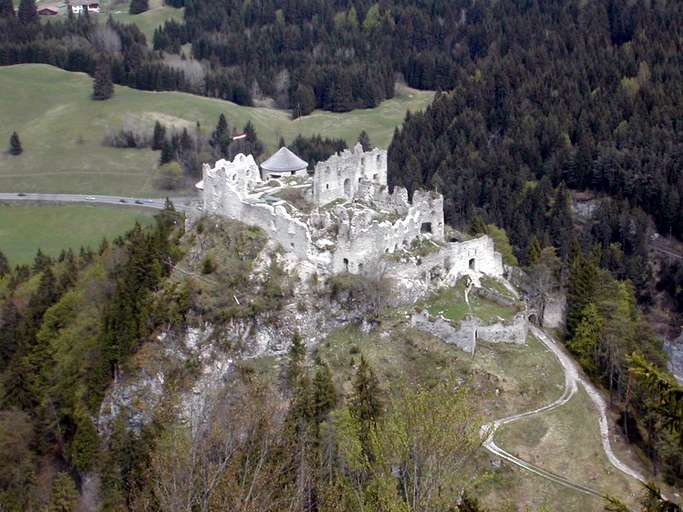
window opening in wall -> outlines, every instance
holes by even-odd
[[[344,193],[349,199],[351,196],[351,183],[349,178],[346,178],[343,185],[344,189]]]
[[[326,190],[329,190],[329,184],[326,184],[325,186]]]
[[[344,258],[343,261],[346,273],[349,269],[349,260],[346,258]]]
[[[420,232],[423,233],[432,233],[432,226],[431,222],[425,222],[421,224]]]
[[[291,175],[294,176],[296,171],[291,171]]]
[[[469,267],[471,270],[475,270],[475,259],[473,258],[472,257],[469,261]]]
[[[358,272],[361,273],[362,273],[363,269],[363,263],[359,263],[358,266]]]
[[[373,174],[373,181],[378,181],[378,174]]]
[[[358,179],[358,183],[361,183],[362,177],[359,177]]]
[[[381,155],[377,155],[376,161],[378,166],[381,162]]]

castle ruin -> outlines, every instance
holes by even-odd
[[[345,150],[316,165],[312,175],[301,173],[289,152],[279,152],[268,160],[270,169],[262,174],[252,155],[238,154],[233,161],[218,160],[213,167],[205,163],[203,167],[203,179],[196,185],[202,192],[204,213],[219,215],[261,228],[286,251],[305,263],[312,265],[317,273],[325,275],[347,272],[359,274],[382,272],[396,277],[429,280],[435,276],[451,282],[466,273],[499,276],[503,273],[502,257],[495,251],[492,240],[486,236],[468,240],[446,240],[442,195],[432,191],[415,191],[411,201],[405,188],[397,187],[390,193],[387,184],[387,151],[376,148],[367,152],[358,144],[351,150]],[[280,161],[277,154],[285,155]]]

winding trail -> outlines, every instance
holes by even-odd
[[[596,388],[580,375],[577,365],[558,343],[542,330],[530,324],[531,333],[535,336],[553,353],[560,363],[565,373],[565,386],[562,395],[556,400],[546,405],[536,409],[502,418],[483,425],[479,431],[483,441],[483,446],[491,453],[514,464],[530,472],[569,488],[597,497],[602,497],[603,493],[597,490],[567,479],[517,457],[497,445],[494,438],[497,430],[502,426],[535,415],[551,411],[562,406],[574,397],[580,385],[584,388],[598,410],[600,431],[603,448],[610,463],[616,468],[631,477],[645,483],[645,478],[637,471],[618,459],[611,446],[609,435],[609,425],[606,413],[607,406],[604,400]]]

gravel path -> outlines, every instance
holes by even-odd
[[[483,440],[483,446],[491,453],[516,465],[542,477],[562,485],[593,496],[601,497],[602,493],[594,489],[569,480],[521,459],[499,447],[495,442],[495,433],[501,426],[510,423],[535,415],[551,411],[567,403],[577,393],[579,384],[583,387],[595,405],[599,415],[599,426],[603,448],[610,463],[624,473],[642,482],[646,481],[644,477],[637,471],[618,459],[611,446],[605,401],[594,386],[580,375],[577,365],[558,343],[542,330],[532,325],[529,330],[557,357],[565,373],[565,385],[563,393],[558,399],[542,407],[496,420],[481,427],[480,434]]]

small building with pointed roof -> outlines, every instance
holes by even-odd
[[[281,147],[279,150],[260,165],[262,172],[262,179],[267,180],[270,178],[277,178],[287,176],[306,175],[308,163],[300,158],[286,147]]]

